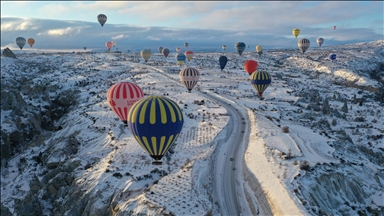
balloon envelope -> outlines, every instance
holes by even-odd
[[[142,50],[140,54],[141,54],[142,58],[146,61],[144,62],[147,62],[151,56],[152,55],[151,50],[145,49],[146,50]]]
[[[296,28],[295,27],[292,31],[292,34],[297,38],[300,33],[300,29]]]
[[[197,83],[200,77],[199,72],[197,69],[191,67],[187,67],[180,71],[179,77],[181,82],[188,90],[190,92]]]
[[[185,54],[188,61],[189,61],[193,58],[194,54],[192,51],[189,50],[184,53]]]
[[[167,48],[165,48],[162,50],[162,54],[166,57],[168,57],[168,56],[170,52],[171,51]]]
[[[177,61],[180,67],[181,66],[185,63],[186,58],[185,54],[181,53],[179,53],[175,56]]]
[[[184,43],[184,45],[186,48],[190,45],[188,43]]]
[[[99,14],[97,17],[98,22],[101,24],[102,27],[106,22],[107,20],[107,16],[103,14]]]
[[[177,139],[183,126],[184,121],[182,111],[175,101],[162,96],[149,96],[136,102],[132,107],[128,114],[128,127],[134,137],[143,149],[156,161],[162,158]]]
[[[144,94],[141,88],[137,85],[133,83],[129,82],[122,82],[115,84],[110,87],[107,93],[107,100],[110,107],[113,112],[126,124],[127,124],[127,116],[130,109],[134,103],[144,97]]]
[[[181,48],[177,47],[176,50],[178,53],[180,52]]]
[[[221,70],[222,71],[225,67],[227,63],[228,60],[226,56],[220,56],[219,58],[219,62]]]
[[[309,48],[310,44],[310,41],[308,39],[304,38],[303,38],[299,40],[298,45],[298,46],[302,53],[306,53],[304,52]]]
[[[329,59],[332,60],[332,61],[336,59],[336,55],[337,54],[333,53],[329,55]]]
[[[163,47],[159,46],[161,47],[158,47],[159,52],[162,53]]]
[[[271,82],[271,77],[269,73],[262,71],[256,71],[256,72],[251,74],[250,78],[251,82],[251,84],[253,87],[258,93],[260,95],[260,97],[270,84]]]
[[[333,26],[334,31],[336,28],[336,26]]]
[[[258,64],[256,61],[252,60],[248,60],[244,62],[244,70],[250,75],[257,70]]]
[[[23,37],[17,37],[15,40],[16,44],[18,45],[21,50],[26,43],[26,39]]]
[[[320,37],[321,38],[317,38],[317,42],[320,47],[323,43],[324,41],[324,39]]]
[[[109,51],[110,47],[111,49],[113,45],[112,42],[106,42],[106,44],[105,44]]]
[[[258,52],[262,51],[262,46],[258,45],[257,47],[256,45],[256,51]]]
[[[246,46],[245,43],[241,42],[239,42],[235,44],[236,51],[238,52],[240,56],[241,56],[241,55],[245,49]]]
[[[28,38],[28,40],[27,41],[31,48],[34,44],[35,42],[36,41],[32,38]]]
[[[226,50],[226,45],[223,45],[222,48],[224,50]]]

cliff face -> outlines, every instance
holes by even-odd
[[[320,215],[327,215],[331,214],[336,215],[340,214],[347,215],[353,215],[357,213],[364,215],[378,215],[384,211],[384,207],[382,206],[383,194],[384,171],[379,169],[373,168],[368,164],[355,165],[348,163],[337,165],[327,164],[323,165],[319,165],[312,171],[305,173],[305,175],[299,178],[298,182],[299,186],[296,194],[313,214]]]

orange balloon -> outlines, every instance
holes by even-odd
[[[34,45],[35,41],[33,38],[28,38],[27,43],[28,41],[28,44],[32,47]]]
[[[250,75],[257,70],[258,64],[256,61],[252,60],[247,60],[244,64],[244,70]]]

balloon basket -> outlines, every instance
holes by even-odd
[[[162,165],[162,161],[154,161],[153,160],[152,165]]]

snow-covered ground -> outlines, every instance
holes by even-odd
[[[237,188],[238,202],[244,203],[242,214],[279,215],[378,215],[384,211],[384,137],[384,83],[384,40],[333,47],[310,48],[305,55],[296,50],[265,50],[262,56],[246,50],[241,57],[235,53],[196,53],[193,59],[181,67],[177,65],[173,52],[167,58],[155,52],[147,63],[136,53],[54,53],[19,53],[16,59],[1,57],[1,138],[2,149],[1,194],[2,212],[8,212],[12,215],[23,215],[27,211],[42,215],[128,215],[132,214],[218,215],[227,213],[224,198],[217,196],[216,188],[223,187],[228,179],[218,179],[214,161],[229,161],[229,156],[222,154],[231,145],[224,141],[243,124],[247,126],[245,139],[235,143],[244,157],[235,159],[234,177],[241,182]],[[163,95],[177,102],[183,111],[185,122],[178,140],[163,159],[163,165],[152,165],[150,156],[140,147],[129,131],[110,109],[106,100],[106,93],[110,86],[122,80],[137,83],[147,95]],[[260,69],[272,74],[272,83],[264,93],[264,100],[258,99],[255,91],[249,82],[249,76],[243,69],[243,62],[249,59],[258,61]],[[186,65],[200,70],[200,80],[191,94],[179,83],[179,73]],[[225,108],[229,104],[244,117],[244,121],[228,125],[233,115]],[[229,60],[223,72],[219,68],[218,57],[225,54]],[[337,58],[334,62],[327,58],[330,53],[337,53]],[[199,105],[193,102],[203,100],[205,104]]]

